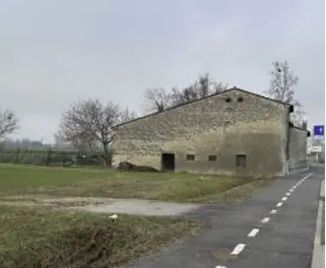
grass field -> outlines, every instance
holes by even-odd
[[[103,197],[126,198],[136,198],[171,201],[185,202],[194,201],[237,201],[247,197],[258,187],[265,183],[266,180],[207,175],[180,173],[119,172],[115,170],[92,168],[59,168],[21,165],[7,164],[0,164],[0,198],[3,196],[25,194],[43,194],[59,196],[84,196]]]
[[[251,195],[257,188],[266,183],[266,180],[262,180],[181,173],[137,173],[119,172],[114,170],[90,168],[60,168],[4,164],[0,165],[0,267],[67,267],[71,268],[92,267],[118,267],[146,253],[163,247],[176,239],[180,239],[198,232],[200,224],[183,218],[161,217],[147,217],[120,215],[117,221],[112,221],[107,214],[91,214],[65,210],[59,210],[49,207],[30,207],[8,206],[1,204],[1,200],[9,196],[40,195],[62,197],[66,196],[91,197],[138,198],[185,202],[218,201],[239,201]]]
[[[0,206],[0,268],[53,267],[72,267],[76,268],[87,267],[117,267],[146,253],[160,248],[170,242],[191,234],[198,231],[198,225],[184,219],[160,217],[137,217],[120,215],[117,221],[110,220],[107,215],[101,214],[69,213],[27,208],[21,208]]]

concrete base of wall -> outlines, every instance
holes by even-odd
[[[308,166],[292,169],[289,171],[289,174],[292,175],[298,174],[309,170],[310,168],[311,167],[307,165]]]

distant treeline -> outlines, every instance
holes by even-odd
[[[18,148],[14,150],[0,150],[0,162],[3,163],[29,164],[39,165],[54,166],[61,166],[66,167],[74,165],[103,165],[104,160],[103,153],[100,152],[84,153],[72,151],[64,151],[56,150],[50,147],[46,150],[34,150],[22,149]]]

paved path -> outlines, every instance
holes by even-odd
[[[192,268],[231,268],[277,268],[305,268],[310,267],[314,237],[320,185],[325,173],[322,168],[313,168],[307,172],[277,179],[270,185],[264,188],[251,198],[242,204],[229,206],[221,204],[213,204],[202,207],[195,213],[189,215],[189,217],[204,220],[208,225],[208,230],[196,238],[190,239],[157,257],[148,257],[141,260],[132,266],[139,268],[175,268],[179,267]]]

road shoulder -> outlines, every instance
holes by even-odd
[[[321,184],[321,187],[319,201],[318,212],[316,224],[316,229],[314,243],[313,255],[312,259],[312,263],[311,267],[314,268],[320,268],[325,267],[325,256],[324,233],[324,224],[325,224],[323,219],[326,215],[322,212],[325,210],[325,188],[324,181],[325,183],[324,179]]]

